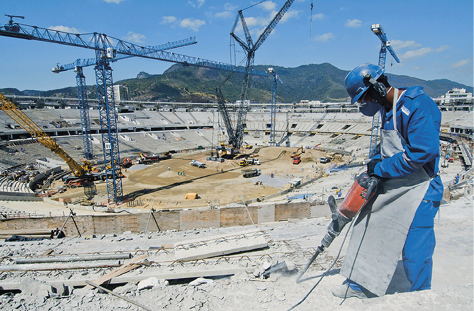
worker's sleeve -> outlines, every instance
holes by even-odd
[[[425,106],[422,101],[418,105],[409,107],[413,110],[408,116],[403,112],[397,115],[397,120],[401,120],[402,128],[398,130],[406,140],[405,151],[394,155],[390,158],[385,159],[376,166],[374,171],[375,175],[385,178],[397,178],[409,175],[419,170],[427,163],[431,161],[439,155],[439,124],[433,120],[427,104]]]

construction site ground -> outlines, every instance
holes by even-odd
[[[297,148],[279,147],[258,148],[245,150],[247,155],[260,159],[261,165],[238,166],[241,159],[229,160],[223,162],[205,161],[210,155],[210,150],[194,153],[183,153],[173,154],[173,158],[148,165],[138,164],[122,171],[127,178],[122,179],[123,193],[127,201],[134,200],[133,208],[151,209],[152,204],[154,209],[172,209],[206,207],[210,205],[224,206],[231,203],[240,203],[244,200],[260,199],[291,186],[287,183],[281,187],[281,183],[272,183],[270,177],[264,184],[257,183],[251,178],[243,178],[242,169],[257,168],[261,169],[263,175],[273,176],[275,180],[279,179],[290,180],[296,178],[302,178],[306,180],[322,173],[325,169],[335,165],[341,165],[341,160],[323,164],[318,162],[321,157],[326,156],[326,152],[317,150],[307,149],[300,156],[302,160],[300,164],[294,164],[290,155],[295,152]],[[69,198],[73,201],[79,201],[85,197],[83,188],[75,188],[53,195],[52,199],[63,198]],[[98,181],[96,184],[98,196],[93,201],[98,202],[106,202],[106,183]],[[199,168],[190,164],[191,160],[198,160],[206,164],[206,168]],[[198,199],[190,200],[185,198],[188,193],[198,193]],[[64,185],[61,181],[57,181],[52,187]]]
[[[192,230],[151,231],[135,233],[129,232],[89,236],[68,236],[62,239],[49,239],[38,241],[1,242],[0,309],[5,310],[200,310],[289,310],[295,306],[294,310],[357,310],[418,311],[473,310],[473,259],[473,191],[471,178],[451,194],[451,200],[443,201],[435,220],[436,246],[434,254],[432,289],[419,292],[407,292],[409,286],[400,260],[385,296],[362,300],[351,298],[344,300],[332,296],[330,288],[342,284],[344,279],[339,273],[348,241],[343,244],[349,225],[317,259],[297,284],[296,278],[320,244],[330,221],[330,217],[318,217],[221,228],[196,228]],[[143,203],[138,210],[149,211],[154,201],[154,208],[207,208],[208,201],[219,200],[221,205],[250,199],[278,192],[280,188],[256,184],[252,178],[244,179],[237,160],[219,164],[206,161],[207,152],[174,154],[172,159],[148,166],[134,165],[126,171],[123,186],[125,196],[135,195],[135,200]],[[319,164],[319,158],[327,153],[306,148],[299,165],[293,165],[290,155],[296,148],[264,148],[259,150],[258,157],[262,164],[258,166],[267,177],[274,173],[274,179],[309,178],[323,173],[336,163]],[[325,200],[338,187],[345,194],[353,181],[352,177],[366,168],[362,166],[334,172],[314,181],[293,193],[320,193]],[[66,207],[46,203],[2,201],[0,206],[34,213],[59,215],[70,212]],[[449,183],[463,169],[459,160],[441,169],[440,175],[444,183]],[[129,253],[132,259],[120,260],[112,259],[81,261],[84,256],[112,256]],[[84,196],[82,188],[75,188],[60,194],[62,198],[78,200]],[[178,254],[183,251],[201,251],[201,259],[180,260]],[[23,259],[52,259],[51,263],[20,264],[15,261]],[[101,182],[96,185],[100,193],[95,199],[106,200],[105,183]],[[252,243],[251,232],[261,232],[264,244]],[[189,165],[193,158],[206,163],[208,168],[200,169]],[[102,285],[108,292],[84,285],[106,279]],[[196,191],[202,199],[186,200],[185,194]],[[75,208],[77,214],[105,214],[89,210]],[[78,259],[67,262],[54,261],[68,255]],[[265,271],[284,265],[281,269],[265,274]],[[213,248],[214,240],[217,246],[218,254]],[[280,196],[277,200],[290,200]],[[184,170],[185,175],[177,175]]]
[[[215,228],[133,234],[129,232],[93,237],[69,237],[51,240],[22,242],[3,242],[0,250],[3,271],[0,276],[0,286],[6,289],[16,287],[16,291],[7,291],[0,295],[0,309],[7,310],[190,310],[289,310],[300,302],[294,310],[357,310],[418,311],[473,310],[473,202],[471,193],[449,203],[443,203],[435,222],[435,229],[437,241],[434,258],[432,289],[419,292],[406,292],[409,286],[400,261],[386,295],[364,300],[353,298],[343,300],[332,295],[331,288],[340,284],[345,280],[339,273],[345,252],[345,246],[336,264],[332,266],[344,239],[348,226],[327,250],[321,254],[297,284],[296,278],[320,243],[330,219],[325,217],[241,227]],[[176,261],[177,245],[188,242],[196,248],[206,250],[212,237],[241,236],[253,230],[262,231],[268,247],[239,253],[182,262]],[[58,258],[64,256],[113,255],[130,253],[136,258],[146,258],[128,272],[123,267],[132,260],[106,260],[91,262],[76,262],[76,269],[65,269],[66,263],[34,264],[22,271],[7,271],[21,266],[13,261],[23,258]],[[85,281],[94,281],[118,270],[123,271],[102,286],[112,292],[84,288]],[[287,267],[264,276],[263,271],[282,263]],[[332,267],[316,288],[323,272]],[[195,240],[208,241],[198,245]]]

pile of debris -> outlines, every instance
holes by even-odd
[[[240,227],[183,231],[175,231],[135,234],[128,232],[121,235],[82,237],[27,242],[4,243],[0,251],[2,258],[0,287],[4,290],[0,303],[6,309],[24,308],[29,310],[36,308],[54,310],[74,309],[79,310],[112,310],[134,308],[149,310],[216,310],[238,299],[244,310],[247,288],[263,294],[257,301],[272,310],[285,299],[285,290],[267,290],[267,282],[275,282],[282,277],[287,282],[293,282],[297,271],[296,266],[304,264],[314,249],[310,248],[303,249],[299,243],[289,240],[278,240],[279,234],[268,226],[244,228]],[[329,267],[333,258],[322,256],[316,264],[317,270]],[[321,232],[325,230],[326,219],[311,222],[311,227]],[[243,282],[247,283],[245,293],[238,289]],[[293,228],[296,224],[282,224]]]

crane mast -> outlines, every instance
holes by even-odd
[[[281,84],[283,84],[281,80],[273,68],[268,68],[268,72],[272,74],[273,76],[272,86],[271,101],[271,124],[270,139],[269,141],[271,146],[275,146],[276,144],[276,128],[275,130],[276,124],[276,93],[278,81]]]
[[[82,67],[78,66],[75,68],[76,74],[76,79],[78,102],[80,112],[81,128],[83,141],[84,157],[90,161],[93,157],[93,148],[92,143],[90,122],[89,113],[89,106],[87,94],[86,83],[85,77],[83,73]]]
[[[53,73],[59,73],[73,69],[76,73],[76,79],[78,102],[80,111],[84,156],[87,159],[93,159],[93,150],[89,114],[89,106],[87,96],[85,77],[83,73],[83,67],[97,65],[96,58],[91,58],[83,60],[79,59],[72,63],[64,65],[57,64],[57,66],[52,69]],[[153,47],[153,50],[157,50],[170,49],[193,44],[197,43],[195,37],[190,37],[190,38],[178,41],[171,42]],[[116,57],[111,59],[111,62],[133,57],[129,55],[118,54]]]
[[[400,60],[391,46],[390,41],[387,40],[387,37],[380,24],[373,24],[371,27],[372,32],[381,40],[381,49],[380,47],[378,66],[385,71],[386,56],[387,50],[388,50],[394,59],[400,64]],[[369,158],[371,158],[375,155],[377,151],[378,137],[378,133],[380,120],[380,116],[378,112],[373,116],[372,127],[370,143],[369,150]]]

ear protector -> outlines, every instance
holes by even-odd
[[[367,81],[370,86],[372,86],[376,93],[382,97],[383,98],[385,98],[387,95],[387,90],[386,86],[382,83],[377,81],[372,77],[370,73],[366,73],[364,76],[364,81]]]

